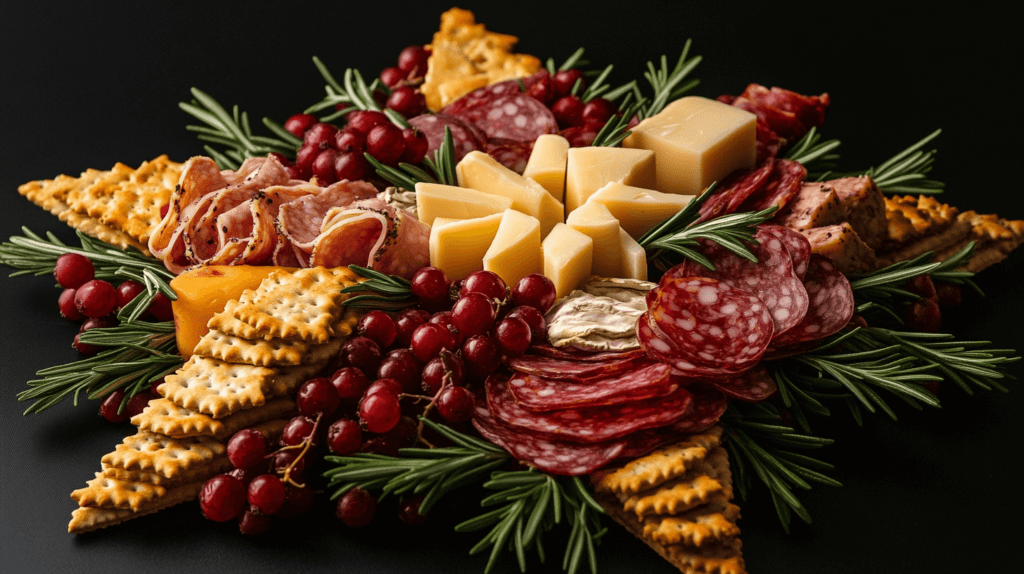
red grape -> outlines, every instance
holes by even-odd
[[[336,512],[337,517],[346,525],[352,527],[360,527],[365,526],[371,522],[375,512],[377,501],[368,491],[358,488],[354,488],[341,497],[337,505]]]
[[[372,310],[362,317],[357,324],[357,333],[374,341],[382,349],[391,346],[394,341],[397,334],[397,329],[394,320],[384,312],[380,310]]]
[[[406,118],[410,118],[422,114],[426,109],[426,104],[424,95],[411,86],[403,86],[394,89],[391,95],[387,98],[386,106],[394,110]]]
[[[406,79],[408,73],[397,67],[389,67],[381,71],[380,78],[382,82],[386,86],[393,89]]]
[[[266,533],[272,525],[272,519],[269,515],[263,514],[250,508],[243,513],[239,520],[239,530],[241,534],[248,536],[255,536]]]
[[[366,337],[354,337],[345,343],[339,353],[339,357],[343,365],[359,368],[369,377],[373,375],[377,370],[381,362],[381,354],[380,347],[373,340]]]
[[[338,132],[335,141],[335,148],[341,152],[354,152],[361,153],[365,151],[366,135],[350,127],[346,127]]]
[[[253,479],[248,488],[248,502],[259,509],[263,513],[267,515],[272,515],[279,509],[284,502],[286,494],[284,485],[280,479],[275,475],[271,474],[264,474]]]
[[[140,294],[144,292],[145,288],[142,284],[131,280],[123,282],[116,288],[116,308],[121,309],[133,300]]]
[[[480,378],[485,377],[495,371],[500,364],[501,357],[497,347],[492,339],[484,335],[476,335],[469,338],[463,343],[462,350],[463,359],[469,373]]]
[[[580,87],[577,92],[580,94],[586,90],[587,84],[583,72],[577,69],[571,69],[567,70],[561,70],[555,73],[552,77],[552,87],[556,96],[560,98],[571,94],[572,89],[578,81],[582,80]]]
[[[406,524],[413,526],[422,525],[426,520],[426,514],[420,514],[419,509],[425,495],[419,494],[402,501],[399,506],[399,518]]]
[[[335,175],[338,181],[346,180],[351,181],[363,180],[370,175],[372,171],[372,167],[362,154],[361,152],[343,152],[338,155],[334,163]]]
[[[419,375],[421,368],[421,364],[410,349],[396,349],[388,353],[387,357],[382,361],[377,371],[377,379],[392,378],[399,382],[404,392],[415,393],[419,386]]]
[[[418,45],[411,45],[402,50],[397,59],[399,69],[408,73],[412,77],[418,77],[426,74],[428,62],[431,52]]]
[[[451,350],[455,346],[453,338],[446,328],[442,326],[428,323],[417,328],[414,332],[410,343],[411,349],[418,360],[422,362],[426,362],[433,358],[443,349],[447,349]]]
[[[315,427],[315,422],[307,416],[296,416],[287,423],[282,432],[279,443],[283,446],[295,446],[300,444],[308,438],[312,437],[314,443],[316,437],[312,435]]]
[[[125,396],[125,391],[122,389],[117,389],[108,395],[101,404],[100,409],[100,415],[109,422],[114,423],[122,423],[129,419],[126,409],[118,413]]]
[[[101,317],[107,315],[113,311],[116,305],[116,292],[113,286],[105,281],[92,279],[78,287],[75,294],[75,305],[80,314],[87,317]]]
[[[514,357],[520,355],[528,349],[531,342],[531,331],[529,326],[525,320],[513,317],[503,319],[497,326],[495,330],[495,337],[499,350],[505,355]]]
[[[61,316],[72,321],[79,321],[84,318],[78,311],[74,301],[76,289],[72,288],[68,288],[63,290],[58,300],[58,305]]]
[[[556,289],[552,281],[543,275],[539,274],[531,274],[521,278],[512,291],[512,303],[517,306],[532,306],[542,313],[546,313],[556,299]]]
[[[433,307],[441,307],[448,302],[448,291],[450,282],[443,270],[435,267],[424,267],[416,272],[411,279],[411,290],[422,305]]]
[[[534,307],[530,306],[521,306],[515,308],[509,312],[506,318],[518,318],[524,320],[528,325],[530,329],[532,342],[535,343],[540,342],[546,339],[546,321],[543,314]]]
[[[400,128],[389,122],[374,126],[366,135],[366,152],[382,163],[389,165],[395,165],[404,151],[404,139]]]
[[[94,264],[86,257],[76,253],[66,253],[57,258],[54,269],[54,276],[61,287],[76,289],[94,279]]]
[[[470,293],[481,293],[499,302],[504,302],[508,295],[506,286],[503,280],[496,274],[490,271],[478,271],[469,275],[463,282],[460,291],[460,297],[464,297]]]
[[[240,480],[226,474],[220,474],[206,481],[203,486],[200,493],[200,503],[202,511],[205,517],[213,521],[222,522],[234,519],[242,513],[246,502],[246,494],[244,486]]]
[[[306,131],[315,124],[319,122],[318,118],[311,114],[299,113],[301,114],[295,114],[288,118],[283,125],[284,129],[298,138],[302,138]]]
[[[337,175],[335,166],[340,153],[331,147],[320,152],[315,159],[311,167],[312,174],[317,178],[317,183],[322,186],[327,186],[337,181]]]
[[[619,111],[617,106],[612,102],[604,98],[597,97],[586,103],[582,111],[582,119],[584,123],[590,123],[604,126],[603,125]]]
[[[354,129],[364,134],[368,134],[373,127],[383,124],[390,124],[390,120],[382,112],[373,110],[357,110],[348,114],[347,119],[347,127]]]
[[[451,385],[446,387],[441,391],[436,404],[439,412],[446,421],[455,423],[468,421],[472,416],[474,404],[471,393],[464,387]]]
[[[461,334],[465,337],[487,332],[493,324],[496,316],[496,309],[492,299],[482,293],[474,292],[462,296],[452,309],[452,322]]]
[[[367,396],[361,403],[359,409],[360,418],[370,432],[377,433],[385,433],[393,429],[398,423],[401,417],[401,408],[397,397],[386,393],[377,393]]]
[[[262,433],[254,429],[245,429],[235,433],[227,444],[227,455],[232,465],[237,469],[246,469],[263,462],[266,451],[266,439]]]
[[[363,371],[354,367],[345,367],[336,371],[332,377],[331,382],[333,384],[338,395],[343,400],[352,400],[360,398],[370,383],[369,379]]]
[[[362,434],[358,424],[355,421],[347,419],[340,419],[332,424],[328,430],[328,447],[331,452],[338,455],[347,455],[355,453],[362,444]]]
[[[324,150],[333,148],[338,130],[336,126],[325,123],[316,123],[307,130],[303,137],[303,147],[313,147],[319,150]]]
[[[425,156],[429,147],[429,143],[423,133],[415,128],[405,128],[402,133],[405,149],[401,158],[402,162],[413,164],[417,164],[421,162]]]
[[[299,412],[310,417],[322,413],[326,418],[335,412],[340,402],[340,398],[328,378],[317,377],[306,381],[300,388],[296,400]]]
[[[413,331],[419,326],[428,322],[431,317],[430,313],[419,309],[408,309],[398,314],[395,320],[397,331],[395,345],[399,347],[408,347],[410,343]]]
[[[584,105],[578,97],[574,96],[564,96],[555,102],[551,109],[556,120],[561,127],[570,127],[583,125],[583,115]]]

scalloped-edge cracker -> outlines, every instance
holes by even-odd
[[[682,544],[698,548],[738,536],[741,532],[735,523],[740,518],[740,510],[737,505],[724,501],[716,501],[710,504],[699,507],[680,515],[672,516],[647,516],[643,522],[643,535],[658,543],[667,545]]]
[[[263,339],[258,330],[246,323],[234,317],[234,311],[248,295],[252,293],[252,290],[247,290],[242,293],[239,300],[231,300],[226,303],[224,310],[219,313],[213,315],[207,324],[207,328],[211,331],[218,331],[226,335],[248,340],[261,340]],[[310,344],[302,341],[296,341],[297,345],[307,346]]]
[[[77,187],[87,187],[107,172],[89,168],[77,178],[65,175],[58,175],[55,179],[32,181],[18,187],[19,193],[37,205],[50,212],[54,215],[59,215],[63,212],[71,209],[65,201],[70,191]]]
[[[109,466],[126,470],[152,471],[172,480],[179,475],[202,466],[216,464],[219,459],[226,457],[226,448],[222,443],[211,437],[192,437],[177,439],[154,433],[142,431],[127,437],[113,451],[102,457],[101,462]]]
[[[354,323],[351,314],[346,313],[332,325],[333,337],[325,343],[316,345],[299,340],[277,339],[248,339],[228,334],[216,329],[211,330],[201,338],[192,354],[226,362],[268,367],[323,363],[329,360],[337,353],[344,341],[351,334]],[[233,317],[222,317],[221,321],[230,328],[246,330],[253,328]]]
[[[721,497],[728,499],[732,497],[731,475],[728,466],[727,454],[723,448],[719,447],[709,452],[704,460],[694,465],[690,471],[669,481],[663,483],[654,488],[634,494],[626,493],[617,494],[623,505],[624,510],[635,512],[638,517],[654,514],[679,514]]]
[[[263,406],[241,411],[219,420],[204,414],[177,406],[168,399],[162,398],[151,401],[141,414],[137,415],[131,419],[132,424],[138,426],[139,430],[157,433],[176,438],[185,438],[193,436],[211,436],[220,440],[227,439],[236,432],[262,422],[292,414],[296,409],[296,403],[292,398],[282,397],[265,402]]]
[[[139,482],[120,480],[104,476],[101,472],[97,472],[94,479],[88,481],[86,487],[73,491],[70,497],[83,507],[114,508],[126,508],[137,511],[146,503],[166,495],[166,488],[146,482]]]
[[[603,473],[594,485],[598,492],[635,493],[653,487],[684,474],[697,463],[704,460],[707,452],[719,446],[721,442],[722,426],[714,426],[698,434],[691,435],[681,442],[656,450],[648,455],[635,460],[618,469]]]
[[[68,533],[78,534],[115,525],[130,519],[146,515],[197,498],[204,482],[200,481],[168,489],[164,495],[158,498],[140,506],[138,510],[101,508],[79,508],[72,512],[72,518],[68,526]]]
[[[78,231],[124,250],[131,248],[135,249],[150,257],[148,246],[134,239],[124,232],[103,224],[95,219],[68,209],[57,216],[60,220]]]
[[[193,355],[185,365],[174,374],[166,377],[165,382],[158,387],[158,392],[178,406],[220,419],[239,411],[263,405],[266,401],[265,391],[278,372],[274,369],[249,365],[235,364]]]
[[[201,480],[205,480],[217,474],[231,470],[232,466],[227,457],[216,459],[210,463],[179,474],[173,479],[167,478],[156,472],[132,470],[127,470],[103,464],[101,470],[103,476],[122,481],[141,482],[163,486],[167,488]]]

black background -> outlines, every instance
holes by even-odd
[[[523,52],[561,60],[582,44],[595,65],[614,64],[617,81],[640,76],[644,62],[664,54],[674,59],[688,36],[704,59],[696,74],[702,81],[698,95],[738,94],[749,81],[833,96],[824,134],[841,138],[844,170],[875,164],[940,126],[944,129],[935,177],[949,184],[943,200],[966,209],[1024,219],[1020,173],[1021,45],[1013,16],[986,7],[929,3],[926,11],[850,3],[842,13],[812,5],[673,2],[563,3],[505,1],[468,6],[493,30],[519,35]],[[282,120],[322,98],[323,84],[309,58],[318,54],[335,73],[356,66],[369,76],[392,64],[404,45],[428,42],[447,3],[332,2],[321,5],[296,2],[117,4],[36,2],[0,6],[0,194],[0,237],[18,234],[22,225],[71,240],[71,230],[15,193],[19,183],[123,163],[135,166],[164,152],[180,162],[201,151],[176,103],[188,99],[190,86],[200,87],[225,104],[238,103],[253,116]],[[59,318],[52,278],[0,278],[0,572],[481,572],[487,558],[466,554],[479,537],[454,533],[451,526],[476,512],[476,492],[438,507],[428,526],[412,529],[392,518],[393,507],[383,505],[373,527],[346,531],[325,503],[302,521],[277,524],[271,534],[255,540],[239,536],[234,526],[205,521],[194,502],[78,538],[64,533],[74,503],[66,497],[99,470],[99,459],[131,428],[102,422],[95,403],[65,404],[26,419],[15,396],[38,369],[77,358],[69,344],[77,327]],[[897,404],[898,423],[876,414],[859,429],[841,412],[815,424],[815,431],[838,442],[821,452],[845,487],[800,493],[815,521],[783,534],[764,490],[742,505],[744,554],[752,572],[1003,572],[1014,560],[1022,534],[1022,391],[968,395],[948,384],[941,389],[942,408],[918,412]],[[963,337],[1021,349],[1023,255],[1017,253],[977,279],[988,297],[971,297],[945,317],[947,329]],[[672,568],[615,524],[598,550],[601,572],[672,572]],[[560,560],[552,539],[546,567],[532,558],[529,572],[557,571]],[[517,572],[511,553],[495,571]]]

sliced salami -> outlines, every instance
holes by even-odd
[[[423,133],[428,142],[427,157],[433,157],[433,153],[440,148],[443,142],[445,127],[449,127],[452,133],[456,161],[460,160],[471,151],[481,150],[485,148],[485,140],[479,136],[479,132],[460,118],[444,114],[424,114],[410,119],[409,124]]]
[[[573,359],[562,359],[533,355],[522,355],[507,360],[508,367],[521,373],[554,379],[580,382],[595,378],[613,376],[631,369],[637,365],[637,358],[613,359],[601,361],[581,361]]]
[[[586,475],[596,471],[621,455],[628,442],[622,440],[592,444],[581,444],[555,440],[519,429],[514,429],[496,418],[489,412],[484,398],[478,396],[472,421],[475,428],[484,438],[508,451],[513,457],[542,471],[557,475],[574,476]]]
[[[701,206],[700,213],[700,220],[704,221],[733,213],[753,194],[765,186],[773,172],[775,162],[774,158],[770,157],[754,169],[736,172],[727,177],[717,189],[712,197],[708,198]]]
[[[477,89],[462,96],[441,110],[441,113],[458,116],[468,110],[488,105],[492,101],[500,97],[518,93],[524,93],[543,78],[549,76],[548,70],[541,70],[531,76],[494,83]]]
[[[534,141],[540,135],[557,133],[558,126],[553,114],[543,103],[525,94],[516,92],[497,97],[479,106],[463,110],[453,115],[481,129],[488,138],[497,138],[521,142]]]
[[[736,211],[758,211],[773,207],[781,209],[793,198],[797,195],[807,175],[807,169],[799,163],[788,159],[778,159],[776,163],[770,178],[758,192],[751,195]]]
[[[661,447],[681,440],[683,432],[676,429],[677,424],[673,426],[646,430],[631,434],[624,439],[626,443],[625,447],[618,457],[622,459],[632,459],[644,456]]]
[[[724,395],[716,389],[701,385],[694,385],[687,388],[693,396],[693,405],[689,413],[670,428],[680,432],[687,433],[700,432],[716,424],[728,407],[728,401]]]
[[[530,411],[519,405],[509,389],[507,375],[489,377],[485,383],[488,407],[493,415],[513,427],[527,430],[560,440],[585,443],[598,443],[620,438],[640,430],[671,425],[686,415],[693,399],[688,391],[681,388],[660,400],[603,407],[570,409],[541,413]]]
[[[572,359],[580,361],[602,361],[616,359],[636,359],[642,357],[644,354],[643,350],[592,352],[576,349],[572,347],[557,347],[544,343],[532,345],[529,349],[528,353],[549,357],[563,359]]]
[[[528,141],[520,142],[498,138],[490,138],[487,143],[487,153],[507,168],[517,173],[522,174],[532,152],[534,141]]]
[[[675,391],[680,385],[670,381],[670,367],[662,363],[650,363],[614,376],[593,379],[580,383],[517,373],[509,380],[509,388],[518,403],[529,410],[540,412],[576,408],[584,408],[622,404],[666,396]]]
[[[740,376],[729,380],[715,381],[711,383],[716,389],[733,398],[747,402],[760,402],[770,397],[777,390],[777,386],[765,368],[759,365]]]
[[[739,373],[725,369],[696,364],[679,356],[669,337],[660,331],[646,312],[637,322],[637,337],[642,347],[651,358],[667,364],[672,368],[672,374],[684,378],[714,379],[732,376]]]
[[[829,258],[813,253],[809,260],[809,267],[804,281],[804,285],[809,297],[809,309],[803,320],[797,325],[772,341],[773,347],[782,347],[822,339],[837,332],[847,325],[855,310],[855,301],[849,281],[832,263]]]
[[[770,234],[779,239],[788,250],[793,266],[793,270],[797,277],[803,280],[806,274],[811,254],[811,247],[810,243],[804,235],[790,228],[778,225],[770,224],[762,224],[760,228],[766,233]]]

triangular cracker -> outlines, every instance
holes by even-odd
[[[98,472],[93,479],[87,482],[87,487],[71,492],[71,498],[83,507],[113,508],[130,509],[137,512],[144,504],[166,495],[166,491],[164,487],[144,482],[135,482],[119,480],[107,477]]]
[[[222,443],[210,437],[193,437],[181,439],[175,439],[159,434],[142,431],[124,439],[122,443],[116,446],[114,451],[103,456],[101,462],[109,466],[126,470],[152,471],[172,479],[185,472],[201,467],[219,463],[218,459],[226,457],[226,449]]]
[[[677,516],[665,516],[655,515],[646,517],[643,522],[643,535],[656,542],[667,545],[676,544],[683,544],[699,548],[704,545],[722,541],[739,535],[740,531],[735,523],[741,511],[737,505],[721,500],[697,508]]]
[[[212,463],[200,466],[181,473],[172,479],[165,477],[158,473],[149,471],[127,470],[103,464],[101,470],[103,476],[118,480],[132,482],[142,482],[161,486],[168,488],[201,480],[205,480],[217,474],[231,470],[232,466],[227,457],[215,459]]]
[[[168,489],[164,495],[143,505],[136,511],[129,509],[87,508],[79,508],[72,512],[72,519],[68,526],[68,533],[78,534],[114,525],[130,519],[142,516],[197,498],[202,487],[203,481],[187,484]]]
[[[698,462],[703,461],[708,451],[719,446],[721,441],[722,426],[715,426],[699,434],[692,435],[682,442],[657,450],[646,456],[631,462],[619,469],[604,474],[595,485],[595,489],[600,492],[635,493],[652,487],[684,474]]]
[[[225,418],[218,420],[198,412],[180,407],[167,399],[163,398],[152,401],[142,413],[132,418],[131,422],[139,427],[139,431],[147,431],[161,434],[176,438],[184,438],[192,436],[211,436],[219,440],[227,439],[237,431],[271,419],[282,417],[292,413],[296,408],[295,401],[290,398],[284,397],[266,402],[263,406],[240,411]]]

